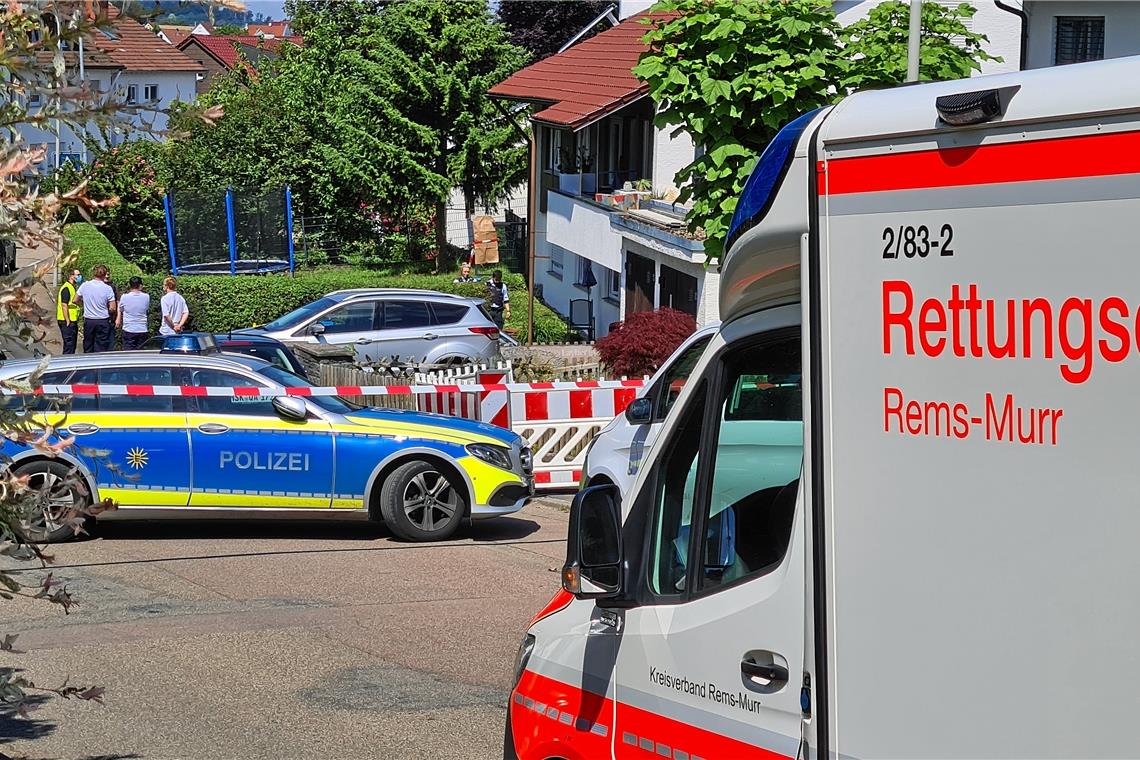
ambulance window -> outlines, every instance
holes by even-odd
[[[195,397],[198,413],[222,415],[277,416],[273,409],[271,397],[265,396],[249,397],[227,396]],[[203,387],[222,387],[226,388],[260,386],[264,384],[235,373],[210,369],[202,369],[191,371],[191,385]]]
[[[790,542],[803,449],[801,340],[798,335],[757,347],[748,347],[727,359],[719,407],[717,441],[711,453],[712,482],[709,498],[702,507],[705,537],[702,550],[704,568],[698,579],[700,589],[714,588],[774,570],[781,563]]]
[[[688,543],[698,464],[698,454],[705,406],[703,382],[695,397],[698,401],[684,411],[684,419],[674,431],[658,469],[659,476],[652,544],[650,552],[650,588],[656,594],[662,596],[679,595],[684,589],[687,575]]]
[[[661,378],[656,405],[654,418],[658,421],[664,419],[679,395],[698,360],[711,339],[711,335],[694,342],[673,364]]]

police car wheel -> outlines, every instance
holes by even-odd
[[[443,540],[451,536],[461,523],[464,515],[464,498],[451,481],[437,466],[427,461],[417,460],[397,467],[386,479],[380,492],[380,511],[385,522],[397,537],[413,541],[428,541]]]
[[[78,476],[71,467],[61,462],[42,460],[15,468],[14,475],[28,477],[28,485],[35,495],[23,517],[21,526],[29,540],[46,543],[64,541],[76,537],[73,520],[81,515],[88,501],[87,496],[78,484]]]

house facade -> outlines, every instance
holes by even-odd
[[[642,17],[651,13],[652,0],[620,0],[621,24],[519,71],[490,90],[492,97],[534,104],[531,126],[536,140],[537,165],[532,167],[536,212],[533,227],[536,295],[577,325],[589,323],[581,315],[589,313],[599,338],[607,333],[611,324],[636,312],[669,306],[693,314],[701,326],[719,319],[716,269],[707,266],[703,245],[684,230],[685,209],[669,202],[676,198],[675,173],[696,158],[698,149],[687,135],[674,136],[652,125],[653,106],[646,89],[630,72],[644,50]],[[967,25],[989,37],[988,52],[1002,59],[983,63],[982,75],[1140,53],[1140,2],[1032,0],[972,0],[976,12]],[[840,23],[847,24],[866,16],[879,0],[838,0],[834,4]],[[942,3],[954,7],[959,0]]]
[[[201,65],[204,73],[198,78],[197,89],[199,94],[207,91],[217,76],[241,66],[255,65],[262,57],[277,58],[281,44],[301,45],[301,37],[278,38],[255,35],[244,35],[190,34],[175,46],[178,50]]]
[[[65,52],[65,64],[94,91],[139,108],[131,118],[132,126],[149,134],[160,133],[167,128],[166,110],[176,101],[195,102],[197,76],[202,70],[199,64],[182,54],[137,21],[121,13],[114,5],[104,6],[110,20],[109,28],[97,30],[86,38],[83,46]],[[87,160],[86,140],[95,136],[91,127],[87,133],[62,125],[58,136],[50,131],[21,126],[21,132],[27,143],[46,146],[45,168],[53,168],[68,160],[82,162]],[[132,129],[115,132],[106,136],[111,144],[118,144],[130,138]],[[28,104],[33,108],[39,104]]]

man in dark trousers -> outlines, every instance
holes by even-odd
[[[93,272],[93,279],[83,283],[77,291],[77,297],[82,306],[84,321],[83,354],[112,351],[114,336],[111,319],[116,310],[116,302],[114,290],[106,281],[110,272],[105,265],[97,265]]]
[[[491,280],[487,281],[488,296],[487,296],[488,308],[495,324],[502,330],[506,320],[510,318],[509,293],[506,285],[502,280],[502,270],[494,270]]]
[[[62,284],[57,295],[57,321],[63,342],[63,354],[75,354],[78,336],[80,308],[77,297],[77,289],[83,278],[78,269],[72,269],[66,280]]]

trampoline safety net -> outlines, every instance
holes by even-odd
[[[244,274],[291,270],[287,207],[288,196],[285,188],[255,188],[205,193],[171,190],[168,199],[174,249],[171,253],[172,266],[176,274]],[[232,230],[227,207],[227,198],[232,208]]]

